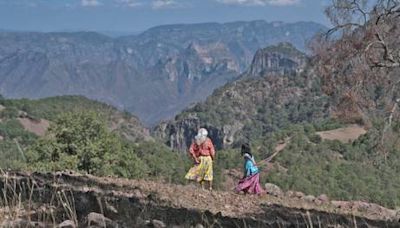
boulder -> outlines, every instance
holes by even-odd
[[[295,191],[293,194],[295,198],[303,199],[305,196],[305,194],[303,192]]]
[[[350,202],[344,201],[331,201],[331,204],[335,206],[336,208],[343,209],[351,209],[352,207]]]
[[[111,228],[118,227],[118,224],[117,224],[110,219],[101,214],[93,212],[91,213],[89,213],[87,217],[88,225],[90,227],[109,227]]]
[[[292,191],[287,191],[285,194],[285,196],[289,198],[293,198],[294,196],[294,192]]]
[[[352,202],[352,209],[355,210],[362,212],[366,212],[370,209],[372,209],[372,211],[377,211],[379,214],[379,207],[376,207],[377,205],[373,208],[373,205],[366,202],[360,201],[356,201]]]
[[[154,228],[165,228],[166,226],[166,224],[162,221],[154,219],[153,221],[152,219],[152,224]]]
[[[270,183],[266,183],[265,185],[265,189],[267,193],[276,197],[282,197],[284,194],[280,187],[277,186],[277,185]]]
[[[308,195],[304,197],[304,200],[309,203],[313,203],[315,201],[316,197],[312,195]]]
[[[317,206],[321,206],[323,203],[320,199],[316,198],[314,201],[314,202]]]
[[[67,220],[63,222],[58,225],[58,228],[76,228],[76,226],[74,222],[70,220]]]
[[[318,196],[318,201],[319,199],[322,203],[326,203],[329,202],[329,197],[325,194],[320,194],[322,195]]]

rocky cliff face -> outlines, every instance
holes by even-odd
[[[14,98],[40,98],[49,96],[77,94],[103,101],[136,114],[147,124],[154,124],[160,120],[169,118],[193,102],[204,100],[216,88],[233,79],[250,65],[255,51],[262,47],[284,41],[293,43],[296,47],[304,50],[306,41],[325,27],[314,23],[268,23],[264,21],[253,21],[222,24],[213,23],[190,25],[173,25],[156,27],[137,35],[117,38],[111,38],[94,32],[62,33],[42,33],[0,32],[0,94]]]
[[[326,106],[317,84],[317,79],[312,70],[307,66],[308,58],[289,44],[281,44],[276,46],[268,47],[257,52],[247,73],[243,74],[240,79],[216,90],[205,102],[200,103],[178,115],[175,120],[161,124],[155,130],[155,134],[158,138],[162,138],[171,148],[175,148],[182,151],[186,150],[199,127],[206,127],[210,132],[210,136],[218,148],[233,146],[243,140],[270,132],[285,125],[289,122],[294,123],[319,119],[327,114]]]
[[[173,122],[175,121],[164,122],[160,124],[155,128],[154,133],[154,137],[160,139],[171,148],[181,151],[186,151],[189,147],[197,133],[197,130],[202,127],[206,127],[208,131],[209,137],[212,138],[214,145],[218,148],[222,148],[229,144],[233,141],[233,135],[236,131],[232,132],[228,130],[224,129],[224,127],[220,128],[216,127],[212,125],[204,124],[202,120],[195,114],[188,114],[191,116],[188,116],[179,121]],[[231,126],[226,126],[225,128],[231,129]]]
[[[273,46],[258,50],[255,55],[246,76],[255,77],[259,76],[272,75],[295,75],[304,71],[308,61],[306,56],[295,48],[292,44],[288,43],[280,43],[279,45]]]

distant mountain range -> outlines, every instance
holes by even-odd
[[[322,25],[310,22],[286,23],[278,22],[253,21],[249,22],[237,22],[222,24],[215,23],[161,26],[152,28],[140,34],[115,38],[93,32],[55,33],[13,32],[0,32],[0,94],[10,98],[40,98],[61,95],[82,95],[111,104],[121,109],[134,113],[147,125],[153,125],[161,120],[170,118],[192,103],[203,100],[217,88],[234,79],[248,68],[256,51],[266,46],[284,41],[292,43],[296,48],[304,51],[308,40],[318,32],[327,29]]]

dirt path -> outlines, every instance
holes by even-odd
[[[90,176],[95,182],[116,186],[126,192],[132,192],[133,189],[136,194],[143,196],[149,194],[154,194],[162,201],[169,205],[180,208],[180,207],[204,210],[208,210],[214,213],[221,213],[225,216],[235,217],[239,218],[248,216],[250,214],[255,215],[265,212],[262,208],[266,205],[270,205],[275,204],[290,208],[298,208],[310,210],[317,210],[332,213],[346,214],[366,217],[372,219],[387,219],[395,216],[396,211],[385,208],[375,204],[370,204],[366,205],[362,208],[354,208],[359,204],[364,204],[361,202],[329,201],[320,205],[308,201],[303,198],[283,195],[277,197],[266,194],[260,196],[252,195],[244,195],[235,193],[232,191],[213,191],[203,190],[194,185],[179,185],[156,182],[152,181],[138,180],[133,180],[114,178],[103,178]],[[140,193],[136,190],[140,188]]]
[[[272,161],[274,157],[275,157],[285,149],[286,147],[290,142],[291,138],[289,137],[282,142],[278,144],[275,148],[275,152],[270,156],[269,157],[264,159],[259,162],[260,166],[264,166],[269,164],[268,163]]]
[[[265,205],[270,205],[275,204],[290,208],[323,211],[329,213],[335,213],[361,216],[373,219],[386,219],[394,217],[397,214],[395,210],[388,209],[375,204],[371,204],[355,201],[345,202],[347,201],[329,201],[318,205],[294,194],[290,193],[279,196],[278,197],[266,194],[259,196],[238,194],[231,191],[213,191],[203,190],[194,185],[180,185],[164,183],[156,181],[138,180],[132,180],[120,178],[102,177],[97,177],[89,175],[72,174],[61,174],[66,176],[69,184],[89,189],[91,185],[99,188],[106,189],[123,194],[132,194],[138,197],[145,197],[151,194],[164,204],[180,208],[181,207],[192,209],[207,210],[213,213],[221,213],[225,216],[236,217],[245,217],[251,214],[256,215],[264,212],[262,209]]]

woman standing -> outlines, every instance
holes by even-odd
[[[192,158],[196,164],[188,172],[185,177],[187,179],[196,181],[200,183],[203,189],[206,181],[208,184],[208,189],[212,191],[213,171],[213,161],[215,157],[215,151],[214,146],[210,138],[207,137],[208,133],[205,128],[200,128],[197,135],[195,137],[195,142],[192,143],[189,150],[189,154]]]
[[[242,179],[241,179],[235,189],[238,193],[242,191],[245,193],[255,194],[259,194],[263,192],[259,182],[259,170],[256,164],[254,157],[251,152],[251,149],[248,143],[246,143],[242,145],[241,150],[241,155],[243,156],[244,160],[244,175]]]

